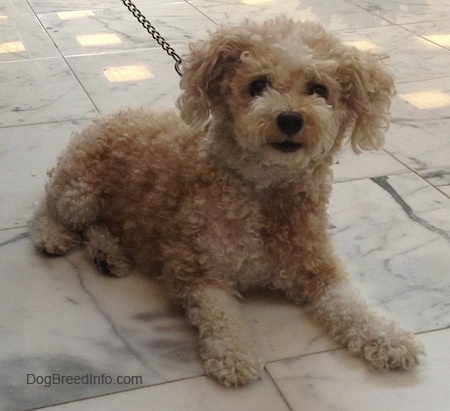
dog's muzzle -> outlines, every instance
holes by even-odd
[[[290,111],[288,112],[283,112],[279,114],[276,121],[278,127],[280,131],[287,135],[284,140],[276,143],[272,143],[271,146],[276,149],[283,152],[293,152],[299,150],[302,146],[300,142],[296,141],[293,137],[302,129],[303,125],[303,117],[299,113]]]

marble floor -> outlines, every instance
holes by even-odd
[[[450,9],[449,0],[228,0],[136,0],[137,5],[181,55],[187,51],[188,41],[199,38],[219,23],[238,22],[243,16],[259,20],[284,12],[297,19],[315,19],[356,46],[377,48],[392,55],[388,63],[396,76],[398,93],[392,104],[392,123],[384,150],[357,156],[344,152],[335,166],[335,181],[330,210],[334,243],[363,295],[382,313],[397,320],[420,335],[428,354],[413,372],[376,373],[332,343],[300,309],[274,295],[249,295],[242,307],[254,329],[266,362],[261,379],[240,390],[228,390],[205,377],[197,351],[196,334],[157,283],[137,273],[121,280],[99,276],[82,250],[60,258],[47,258],[34,251],[25,227],[37,202],[41,200],[46,174],[72,133],[98,115],[129,106],[171,107],[178,93],[178,77],[172,63],[118,0],[1,0],[0,13],[0,409],[17,411],[44,408],[54,410],[247,410],[346,410],[448,410],[450,406]],[[84,378],[81,382],[49,380],[52,375]]]

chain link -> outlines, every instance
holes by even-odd
[[[169,44],[160,34],[150,22],[146,18],[131,0],[122,0],[123,3],[133,15],[141,24],[153,38],[162,48],[167,54],[175,60],[175,69],[180,76],[182,76],[181,66],[182,60],[181,58]]]

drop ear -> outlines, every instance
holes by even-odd
[[[183,75],[180,82],[180,87],[183,91],[177,101],[177,105],[184,121],[190,125],[201,125],[208,119],[211,108],[216,103],[220,102],[223,91],[222,85],[226,78],[231,76],[236,66],[240,61],[240,55],[251,47],[249,40],[248,32],[242,29],[236,28],[231,29],[222,27],[210,35],[209,40],[198,41],[190,45],[190,53],[183,59],[182,66]]]
[[[350,141],[353,151],[358,153],[362,150],[378,149],[384,144],[384,133],[388,129],[390,118],[389,110],[392,96],[395,95],[394,78],[382,62],[388,56],[367,52],[363,52],[353,47],[349,47],[341,60],[339,76],[343,89],[343,99],[349,110],[348,122],[350,131]]]

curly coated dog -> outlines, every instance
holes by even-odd
[[[336,341],[378,369],[409,368],[416,364],[423,348],[414,335],[372,311],[353,288],[344,267],[334,252],[328,229],[327,205],[331,187],[331,166],[334,156],[347,140],[355,152],[382,147],[383,133],[388,126],[390,99],[394,92],[393,78],[383,65],[384,55],[361,51],[345,44],[314,22],[297,22],[282,17],[259,24],[248,22],[235,27],[221,27],[206,40],[193,43],[183,63],[182,92],[177,104],[180,111],[156,112],[143,109],[129,110],[101,119],[74,136],[55,167],[49,173],[45,202],[30,223],[31,235],[36,246],[49,254],[60,255],[83,243],[99,268],[109,275],[124,276],[134,267],[160,277],[174,298],[181,302],[191,323],[198,328],[201,354],[206,372],[227,386],[240,386],[258,377],[262,364],[250,328],[242,318],[237,296],[248,289],[261,287],[280,291],[296,302],[305,303],[312,317],[321,324]]]

